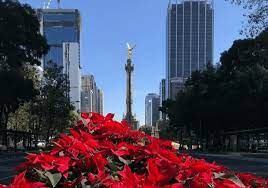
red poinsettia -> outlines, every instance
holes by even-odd
[[[15,177],[11,185],[7,186],[0,185],[0,188],[36,188],[34,187],[41,188],[47,188],[46,184],[41,182],[32,182],[26,179],[25,175],[26,173],[26,171],[25,171],[21,173]]]
[[[27,161],[19,167],[23,172],[18,175],[9,186],[0,186],[0,188],[5,187],[15,188],[20,187],[65,187],[69,188],[76,187],[100,187],[123,188],[184,188],[188,187],[193,188],[239,188],[253,188],[257,187],[264,188],[268,187],[268,181],[250,174],[242,173],[235,173],[220,165],[196,159],[184,154],[178,154],[172,142],[151,137],[142,132],[131,130],[126,122],[117,122],[113,120],[113,114],[109,114],[105,117],[96,113],[82,113],[81,117],[76,126],[69,129],[70,134],[60,134],[56,140],[52,141],[53,145],[52,151],[36,154],[30,154],[26,157]]]

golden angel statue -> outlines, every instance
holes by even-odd
[[[131,47],[129,44],[130,43],[127,43],[128,55],[128,59],[131,60],[132,58],[133,51],[136,46],[137,45],[135,45]]]

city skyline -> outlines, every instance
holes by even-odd
[[[140,0],[133,2],[120,0],[119,2],[109,1],[103,7],[103,3],[96,0],[88,1],[79,0],[75,2],[69,1],[62,1],[61,8],[76,8],[80,10],[82,19],[81,48],[81,52],[82,74],[90,73],[94,75],[99,85],[105,93],[105,106],[104,113],[112,112],[116,114],[115,118],[121,121],[125,108],[125,72],[123,68],[126,60],[125,45],[127,41],[137,44],[136,50],[133,56],[136,69],[134,77],[134,110],[142,125],[144,122],[144,99],[147,93],[153,92],[158,93],[160,80],[165,77],[165,60],[166,12],[169,1],[155,1],[149,0],[145,2]],[[242,27],[243,15],[243,9],[224,1],[215,1],[215,45],[214,62],[218,62],[220,53],[229,48],[234,40],[243,37],[239,35],[239,31]],[[43,6],[43,1],[24,0],[20,2],[25,2],[30,4],[35,8],[39,8]],[[57,7],[56,1],[52,1],[51,7]],[[223,42],[221,36],[226,36]],[[150,8],[154,3],[154,9]],[[225,19],[229,17],[233,19]]]

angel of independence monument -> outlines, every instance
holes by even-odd
[[[132,58],[133,50],[135,47],[136,46],[132,47],[128,44],[127,43],[128,53],[127,64],[125,65],[125,69],[127,77],[126,82],[127,85],[126,90],[126,112],[124,117],[124,121],[125,120],[128,122],[132,129],[136,130],[137,128],[138,122],[134,116],[133,117],[132,110],[132,106],[133,102],[132,97],[133,93],[132,92],[132,77],[134,69],[134,65],[132,63]]]

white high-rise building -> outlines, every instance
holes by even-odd
[[[70,100],[75,107],[75,109],[80,111],[81,107],[81,77],[80,66],[79,43],[75,42],[71,43],[63,43],[63,49],[64,53],[63,60],[64,64],[63,65],[63,73],[65,73],[69,79],[70,99]]]

